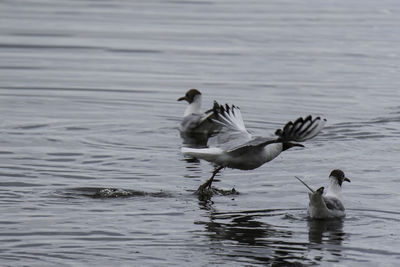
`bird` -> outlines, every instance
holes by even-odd
[[[181,101],[186,100],[189,104],[185,110],[179,129],[181,136],[184,140],[186,144],[206,144],[209,137],[220,129],[220,125],[213,122],[214,115],[213,108],[210,109],[204,112],[201,112],[202,95],[200,91],[194,88],[188,90],[185,95],[177,99],[177,101]]]
[[[210,187],[216,174],[221,170],[226,167],[243,170],[251,170],[259,167],[265,163],[270,161],[277,157],[280,153],[293,147],[305,147],[297,142],[305,141],[314,137],[321,131],[327,120],[320,117],[314,118],[310,115],[304,118],[300,117],[293,122],[290,121],[281,129],[276,130],[275,135],[278,137],[266,137],[254,136],[247,131],[243,119],[240,108],[234,105],[220,105],[215,101],[213,109],[214,117],[213,121],[222,127],[218,133],[210,137],[205,148],[193,148],[182,146],[181,151],[184,155],[212,162],[216,166],[210,178],[198,188],[197,192],[201,192]]]
[[[309,199],[308,214],[310,218],[315,219],[327,219],[340,218],[345,217],[345,210],[342,199],[341,189],[343,181],[350,182],[350,179],[346,177],[343,171],[339,169],[334,169],[336,170],[332,170],[329,176],[330,183],[325,193],[324,192],[324,187],[320,187],[318,190],[314,190],[310,187],[303,181],[299,177],[295,176],[298,180],[306,186],[311,192],[309,195]]]

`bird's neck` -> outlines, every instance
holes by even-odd
[[[195,114],[200,113],[201,107],[201,95],[197,95],[196,97],[195,95],[193,102],[188,105],[184,113],[184,116],[187,116],[191,114]]]
[[[341,186],[340,186],[335,178],[330,178],[330,183],[326,192],[326,195],[329,196],[333,196],[340,199],[342,198],[341,190],[342,192]]]

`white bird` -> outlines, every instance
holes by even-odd
[[[206,143],[208,138],[220,128],[220,126],[213,122],[214,115],[213,108],[212,108],[205,112],[201,112],[201,107],[202,97],[201,92],[196,89],[190,89],[184,96],[179,98],[178,101],[186,100],[189,104],[186,109],[182,120],[179,128],[182,138],[186,140],[186,143],[197,143],[197,141],[202,141]]]
[[[214,122],[222,127],[218,133],[209,139],[207,148],[194,148],[182,147],[181,152],[186,155],[206,160],[212,162],[217,166],[209,180],[199,187],[198,191],[203,191],[206,187],[210,188],[215,175],[222,169],[226,167],[244,170],[249,170],[257,168],[275,158],[283,151],[296,146],[303,147],[303,145],[296,143],[310,139],[317,135],[321,130],[325,124],[326,120],[319,117],[313,118],[309,116],[305,118],[299,118],[294,122],[288,122],[283,128],[276,131],[277,138],[255,137],[250,134],[245,127],[241,113],[239,108],[235,106],[221,105],[215,103],[213,108],[215,116]]]
[[[314,190],[307,185],[304,181],[297,177],[296,178],[306,186],[311,192],[309,195],[310,203],[309,201],[308,212],[310,218],[315,219],[325,219],[340,218],[345,217],[345,209],[342,201],[341,188],[343,181],[351,182],[345,175],[344,172],[338,169],[336,169],[331,172],[329,177],[330,183],[327,190],[324,195],[324,187],[320,187],[318,190]]]

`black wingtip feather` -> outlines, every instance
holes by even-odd
[[[228,104],[226,102],[225,107],[228,114],[230,113],[230,108]]]
[[[218,118],[220,110],[220,106],[217,101],[214,100],[213,111],[215,117]]]
[[[286,123],[284,127],[275,131],[275,135],[279,136],[279,139],[285,141],[303,141],[313,137],[314,136],[308,136],[321,125],[318,123],[321,121],[326,121],[326,119],[322,119],[319,116],[314,118],[310,115],[306,116],[308,117],[303,118],[301,117],[295,120],[295,122],[290,121]]]
[[[309,133],[317,127],[317,125],[314,125],[316,121],[317,121],[319,117],[318,117],[313,120],[312,119],[311,115],[310,117],[311,123],[302,131],[298,134],[301,136],[307,135],[305,133],[309,134],[307,133]],[[311,129],[311,130],[308,129],[312,128]]]
[[[294,125],[292,129],[291,134],[295,134],[301,129],[301,125],[305,124],[304,123],[304,119],[301,117],[297,119],[294,123]]]

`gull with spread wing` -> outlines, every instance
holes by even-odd
[[[205,160],[213,163],[217,166],[212,175],[204,184],[199,187],[198,191],[202,191],[207,188],[211,188],[211,185],[216,174],[222,169],[226,167],[244,170],[251,170],[259,167],[277,157],[281,152],[296,146],[301,147],[305,147],[297,142],[305,141],[314,137],[320,132],[325,124],[326,120],[319,117],[313,118],[310,115],[305,118],[299,118],[293,122],[290,121],[281,129],[276,130],[275,134],[278,138],[271,138],[254,136],[249,133],[246,128],[239,108],[235,106],[221,105],[215,102],[213,109],[215,118],[212,120],[222,127],[217,134],[209,139],[207,148],[194,148],[182,147],[181,151],[185,155]]]

